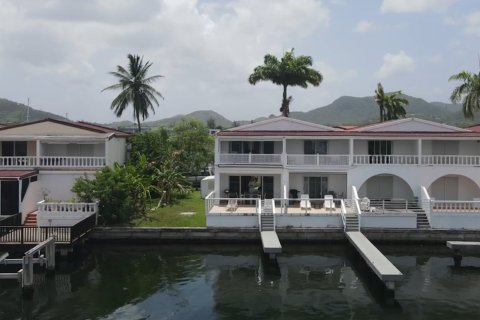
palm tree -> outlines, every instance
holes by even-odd
[[[110,86],[101,91],[112,89],[116,90],[120,88],[121,92],[112,102],[110,107],[119,118],[130,103],[133,107],[133,117],[137,121],[139,133],[141,132],[140,115],[144,121],[149,115],[150,108],[155,114],[154,103],[159,106],[157,97],[164,98],[160,93],[149,84],[163,76],[158,75],[147,77],[148,70],[153,64],[148,61],[143,64],[143,57],[136,55],[129,54],[127,57],[129,61],[128,70],[118,64],[117,71],[109,73],[118,79],[118,83]]]
[[[374,101],[378,104],[380,113],[380,122],[382,122],[386,119],[384,119],[385,107],[385,103],[386,95],[385,95],[383,87],[381,83],[379,83],[377,84],[377,88],[375,91]]]
[[[313,62],[311,56],[301,56],[295,57],[293,48],[289,51],[286,52],[279,62],[278,58],[270,54],[265,55],[264,60],[264,64],[256,67],[248,80],[250,84],[254,85],[260,81],[270,81],[277,85],[281,85],[283,88],[283,97],[280,110],[283,116],[288,117],[290,112],[289,107],[292,98],[291,96],[287,98],[287,86],[299,86],[303,88],[307,88],[309,83],[314,86],[319,86],[324,77],[317,71],[310,67],[312,66]]]
[[[473,118],[476,111],[480,110],[480,71],[478,74],[474,74],[467,71],[461,71],[460,73],[452,75],[449,79],[449,81],[456,80],[463,81],[463,83],[455,88],[452,92],[450,99],[453,103],[457,103],[462,101],[462,110],[465,118]]]
[[[383,86],[379,82],[375,91],[374,101],[378,104],[380,112],[380,122],[388,120],[395,120],[401,117],[405,117],[406,113],[404,106],[409,104],[407,99],[401,96],[401,91],[394,92],[390,94],[385,94]]]
[[[406,114],[405,106],[409,103],[407,99],[401,96],[401,91],[398,91],[386,96],[385,103],[385,107],[386,111],[385,120],[395,120],[400,118],[404,118]]]

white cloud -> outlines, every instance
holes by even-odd
[[[385,78],[389,77],[393,75],[414,71],[415,67],[415,63],[413,59],[409,56],[402,50],[395,54],[390,53],[386,53],[383,58],[383,63],[381,67],[377,71],[375,74],[376,77],[381,78]]]
[[[418,13],[430,11],[439,12],[443,12],[455,2],[455,0],[383,0],[380,11],[383,13]]]
[[[357,77],[358,72],[354,69],[339,70],[332,66],[322,61],[314,62],[313,68],[317,70],[322,74],[324,78],[323,83],[328,83],[332,82],[341,83],[351,79]]]
[[[473,34],[480,35],[480,11],[477,11],[472,13],[467,16],[466,21],[465,31],[470,34]]]
[[[373,23],[369,21],[363,20],[361,22],[360,20],[357,24],[353,29],[354,32],[361,33],[370,31],[373,27]]]

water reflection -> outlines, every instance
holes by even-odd
[[[379,249],[405,274],[405,279],[397,285],[395,299],[387,299],[379,282],[347,246],[339,245],[286,245],[276,262],[264,258],[258,245],[236,246],[206,246],[167,245],[163,246],[93,246],[90,253],[71,263],[62,263],[52,280],[36,273],[34,297],[31,301],[22,301],[18,283],[2,280],[0,290],[0,319],[230,319],[386,319],[424,319],[477,318],[480,301],[480,257],[466,256],[460,268],[455,268],[449,252],[440,247],[410,247],[384,246]]]

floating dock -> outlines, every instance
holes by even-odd
[[[352,231],[350,232],[345,232],[347,238],[351,244],[355,247],[367,264],[377,276],[385,285],[388,290],[395,290],[395,282],[403,279],[403,274],[380,252],[360,231]]]
[[[462,255],[462,251],[480,251],[480,242],[466,241],[447,241],[446,243],[447,247],[453,250],[454,250],[453,259],[454,259],[454,263],[456,267],[460,267],[463,256]]]
[[[277,253],[281,253],[282,251],[282,247],[276,232],[274,231],[260,231],[262,243],[264,253],[269,254],[270,258],[274,258]]]

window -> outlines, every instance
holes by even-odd
[[[323,198],[328,191],[328,177],[304,177],[304,193],[308,194],[310,198]]]
[[[327,141],[323,140],[308,140],[304,141],[304,154],[327,154]]]
[[[391,158],[386,156],[393,154],[392,153],[392,145],[391,141],[376,140],[374,141],[368,141],[368,153],[370,156],[369,161],[370,159],[370,163],[389,163]]]

